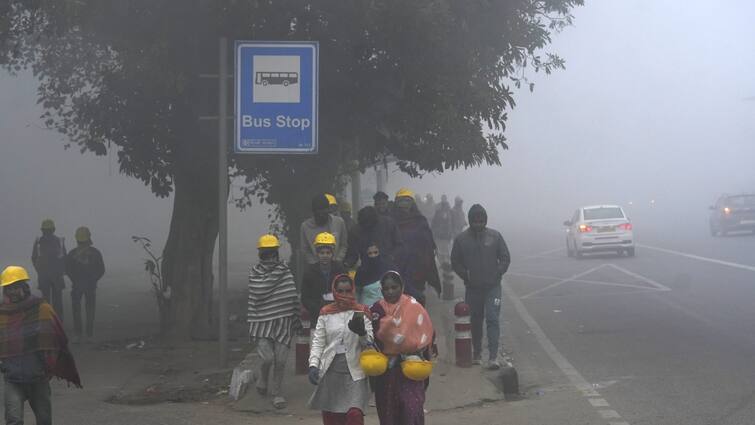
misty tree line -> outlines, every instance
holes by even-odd
[[[253,40],[315,40],[320,42],[320,153],[315,156],[230,156],[230,175],[245,182],[236,204],[240,209],[260,201],[275,206],[274,218],[293,247],[298,245],[298,226],[309,213],[309,200],[316,191],[341,191],[348,174],[382,161],[389,155],[397,159],[400,169],[411,175],[489,164],[500,165],[499,150],[508,148],[504,134],[508,111],[515,106],[513,88],[531,84],[523,76],[524,68],[548,73],[565,65],[559,56],[542,52],[554,32],[572,23],[571,10],[584,0],[348,0],[256,0],[10,0],[0,4],[0,65],[12,73],[30,69],[38,80],[38,100],[45,110],[42,118],[47,126],[67,136],[65,145],[100,155],[116,151],[121,173],[141,180],[158,197],[174,196],[169,235],[162,256],[162,277],[172,296],[165,326],[173,338],[207,337],[212,329],[212,256],[218,232],[216,123],[199,120],[217,105],[216,84],[201,78],[201,74],[217,73],[218,38]]]

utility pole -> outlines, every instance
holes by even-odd
[[[218,251],[219,316],[219,346],[220,350],[219,361],[221,369],[227,365],[228,355],[228,321],[227,288],[227,231],[228,173],[227,157],[228,141],[227,103],[228,93],[228,40],[222,36],[219,41],[219,79],[218,132],[218,161],[219,173],[218,190],[219,194],[218,205],[218,224],[219,228]]]

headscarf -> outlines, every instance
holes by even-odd
[[[378,301],[385,314],[380,320],[379,328],[376,337],[382,344],[384,353],[389,355],[408,354],[415,354],[421,351],[432,343],[434,332],[432,323],[429,314],[415,298],[402,293],[398,301],[394,304],[388,303],[384,298]],[[390,278],[401,284],[403,290],[403,281],[399,273],[394,271],[389,271],[381,279],[381,284],[386,278]]]
[[[355,275],[355,282],[357,287],[362,288],[367,285],[377,282],[390,270],[390,266],[386,261],[381,251],[376,257],[370,257],[365,254],[362,258],[362,262]],[[378,245],[373,243],[368,246]]]
[[[363,304],[359,304],[356,300],[356,293],[354,281],[347,274],[340,274],[334,278],[331,285],[334,302],[323,307],[320,311],[320,315],[334,314],[347,311],[361,311],[369,314],[369,308]],[[350,284],[350,291],[345,294],[337,293],[336,286],[339,281],[348,281]]]

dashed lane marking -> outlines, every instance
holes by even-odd
[[[640,244],[636,245],[638,246],[647,249],[688,258],[700,261],[707,262],[724,266],[734,268],[755,272],[755,266],[746,265],[702,256],[687,253],[663,248]]]
[[[521,300],[504,280],[503,287],[503,291],[507,298],[511,300],[518,314],[528,327],[542,348],[551,359],[574,386],[592,403],[597,403],[602,405],[595,407],[603,419],[622,419],[616,410],[601,409],[605,407],[610,407],[609,403],[596,391],[573,365],[561,354],[544,332],[535,319],[531,316]],[[611,422],[610,425],[629,425],[629,422]]]

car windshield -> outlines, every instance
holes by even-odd
[[[731,206],[740,207],[751,207],[755,206],[755,195],[743,195],[741,196],[734,196],[728,198],[726,204]]]
[[[624,218],[624,215],[622,209],[618,207],[601,207],[597,208],[584,209],[584,219],[587,220],[613,219],[617,219]]]

